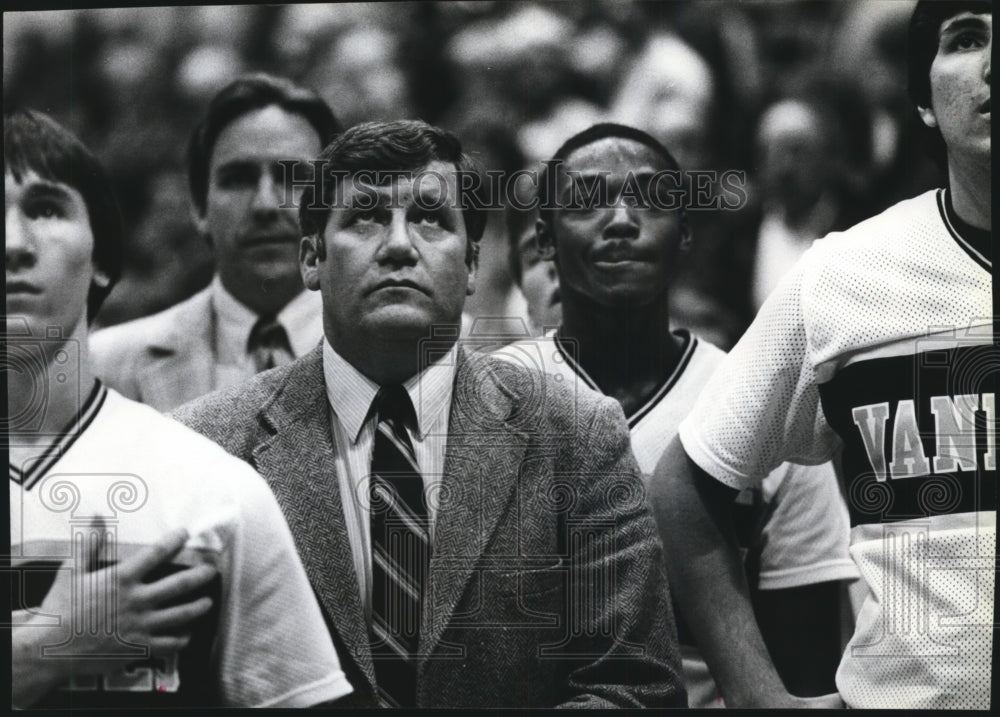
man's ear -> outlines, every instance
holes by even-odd
[[[95,268],[92,280],[92,282],[102,289],[107,288],[111,283],[111,279],[109,275],[99,268]]]
[[[307,235],[301,238],[299,255],[300,271],[304,284],[309,290],[316,291],[320,289],[320,283],[319,278],[320,268],[319,264],[325,259],[325,247],[322,243],[323,239],[317,235]]]
[[[932,108],[927,107],[917,106],[918,113],[924,125],[930,128],[938,128],[938,122],[935,114]]]
[[[535,242],[538,253],[541,258],[545,260],[551,260],[555,258],[556,252],[555,238],[547,222],[541,219],[537,219],[535,227]]]
[[[200,236],[205,239],[211,244],[211,237],[208,231],[207,220],[206,214],[200,212],[196,206],[192,205],[190,213],[191,220]]]
[[[468,264],[468,277],[466,293],[467,296],[471,296],[475,293],[476,285],[476,277],[478,269],[478,258]]]
[[[687,214],[682,211],[680,218],[680,248],[683,250],[688,250],[692,243],[692,233],[690,223]]]

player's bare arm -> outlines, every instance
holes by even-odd
[[[181,551],[188,537],[186,529],[170,531],[157,543],[144,548],[112,568],[97,570],[94,561],[88,563],[88,571],[107,574],[107,580],[96,575],[87,584],[117,591],[116,628],[87,631],[77,638],[81,651],[94,655],[111,652],[121,638],[135,644],[148,646],[152,655],[165,655],[179,652],[189,641],[188,626],[209,611],[213,602],[206,596],[180,604],[178,602],[209,583],[217,574],[213,567],[203,564],[174,573],[155,582],[146,583],[144,579],[158,568],[167,564]],[[42,647],[62,642],[72,627],[73,602],[72,595],[74,576],[68,566],[58,571],[57,576],[37,613],[15,612],[13,634],[13,704],[21,708],[28,707],[73,675],[98,674],[122,667],[120,658],[76,660],[66,660],[42,656]],[[45,615],[57,615],[63,618],[58,626],[44,627],[41,623]],[[96,596],[98,604],[109,604],[104,600],[109,596]],[[97,618],[109,618],[108,614],[99,614]]]
[[[737,492],[716,481],[688,458],[679,439],[675,438],[659,462],[650,485],[650,496],[655,514],[667,518],[658,522],[671,586],[681,612],[699,641],[699,645],[729,707],[778,707],[839,706],[837,697],[799,698],[789,694],[772,662],[754,616],[743,566],[739,554],[732,520],[731,507]],[[742,645],[741,651],[732,649],[733,645]]]

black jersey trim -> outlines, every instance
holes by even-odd
[[[678,329],[673,333],[681,338],[683,342],[681,357],[673,371],[648,400],[630,416],[626,416],[628,426],[631,430],[656,406],[678,381],[689,363],[697,344],[697,338],[685,329]],[[566,362],[584,381],[588,387],[603,395],[603,392],[577,361],[564,350],[558,331],[554,337],[556,347]]]
[[[633,414],[626,418],[630,429],[634,428],[647,414],[651,412],[673,387],[681,377],[690,361],[697,344],[697,338],[684,329],[679,329],[675,333],[683,339],[682,355],[674,370],[661,386],[647,402]]]
[[[980,251],[968,240],[962,236],[949,214],[947,207],[946,189],[939,189],[936,195],[936,199],[940,215],[945,226],[958,245],[975,261],[986,270],[992,272],[992,264],[991,259],[987,257]]]
[[[35,485],[72,446],[91,424],[105,402],[108,390],[98,378],[95,382],[94,387],[77,414],[70,421],[60,435],[59,439],[48,447],[40,457],[35,459],[28,470],[22,471],[19,467],[9,464],[10,479],[20,484],[24,490],[28,490]]]

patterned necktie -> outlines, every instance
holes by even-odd
[[[287,333],[283,326],[273,317],[267,317],[261,316],[251,330],[248,341],[248,350],[253,359],[257,373],[277,366],[284,365],[292,361],[293,357]]]
[[[421,605],[430,560],[429,525],[422,480],[405,424],[416,426],[414,410],[408,394],[401,385],[381,387],[374,401],[378,421],[372,456],[370,487],[371,508],[370,517],[373,582],[371,640],[379,699],[383,706],[400,707],[416,707],[416,655],[419,641]]]

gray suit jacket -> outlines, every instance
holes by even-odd
[[[210,289],[206,288],[188,299],[156,314],[107,328],[93,333],[89,342],[91,363],[97,376],[124,396],[151,406],[161,411],[167,411],[213,390],[215,371],[213,325]]]
[[[490,357],[459,352],[435,541],[425,600],[418,663],[418,705],[430,707],[667,706],[685,706],[676,635],[659,542],[630,446],[628,430],[619,404],[611,399],[576,396],[536,374]],[[320,348],[290,365],[260,374],[245,385],[211,394],[177,410],[173,416],[252,464],[270,484],[287,519],[313,587],[326,614],[346,672],[357,692],[353,703],[374,707],[374,666],[338,486]]]

